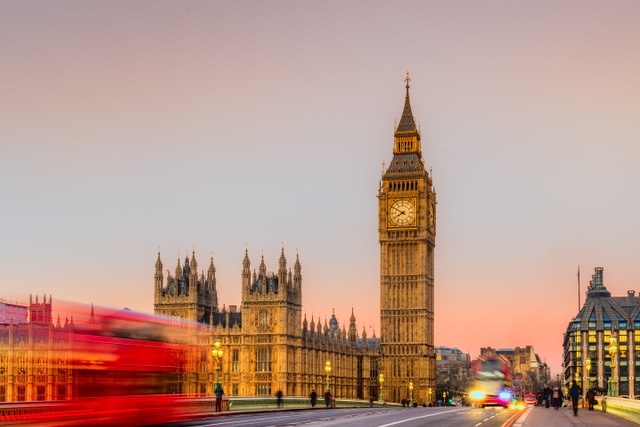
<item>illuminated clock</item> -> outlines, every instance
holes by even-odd
[[[397,226],[407,226],[414,225],[415,221],[416,213],[416,209],[414,204],[412,200],[404,199],[400,199],[392,203],[389,208],[389,217],[392,223]]]

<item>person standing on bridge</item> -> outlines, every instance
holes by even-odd
[[[578,385],[576,381],[573,381],[572,385],[569,391],[569,394],[572,402],[572,406],[574,414],[574,416],[578,416],[578,404],[579,398],[582,394],[582,388]]]
[[[332,398],[332,396],[330,392],[328,391],[326,391],[324,395],[325,403],[327,408],[328,408],[331,402]]]
[[[312,408],[316,406],[315,405],[317,401],[317,394],[315,390],[316,389],[312,389],[312,391],[310,395],[310,400]]]
[[[214,393],[215,391],[215,411],[217,412],[221,412],[222,410],[222,397],[224,393],[223,389],[220,383],[218,383],[215,388]]]

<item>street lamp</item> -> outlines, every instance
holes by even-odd
[[[618,350],[616,337],[611,336],[608,351],[610,355],[611,359],[611,374],[609,380],[609,396],[617,396],[617,389],[616,366],[616,361],[615,359],[617,351]]]
[[[443,406],[447,406],[447,402],[446,399],[447,393],[446,391],[443,391]]]
[[[214,347],[210,350],[213,358],[215,362],[215,382],[214,393],[215,395],[219,388],[222,393],[222,388],[218,380],[218,372],[220,368],[220,363],[223,355],[223,351],[221,348],[221,343],[219,339],[215,339],[214,343]]]
[[[383,389],[384,377],[382,373],[379,374],[380,393],[380,400],[383,405],[384,403],[384,398]]]
[[[586,387],[584,387],[584,382],[583,384],[583,388],[585,388],[585,393],[586,391],[586,389],[590,388],[590,378],[591,362],[590,358],[587,358],[585,361],[585,366],[584,368],[586,373],[585,377],[586,381]]]
[[[324,371],[325,369],[326,375],[326,390],[329,394],[330,392],[330,373],[332,369],[331,367],[331,363],[328,359],[325,364]]]
[[[413,382],[410,382],[409,384],[410,396],[410,400],[409,404],[411,408],[413,405],[413,391],[414,385],[413,387]]]
[[[430,386],[428,390],[429,398],[429,405],[431,408],[432,404],[432,390]]]

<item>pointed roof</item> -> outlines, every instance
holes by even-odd
[[[405,78],[406,84],[406,93],[405,102],[402,114],[400,121],[396,130],[396,135],[400,133],[418,133],[414,118],[411,110],[409,90],[410,86],[409,83],[411,80],[409,77],[409,73],[407,70],[407,77]]]
[[[426,175],[422,158],[421,135],[416,125],[411,108],[409,92],[409,85],[410,79],[407,71],[406,84],[406,94],[404,107],[401,119],[394,133],[393,158],[389,166],[384,175],[390,174],[393,175],[415,174]]]
[[[640,300],[633,291],[629,291],[627,296],[619,297],[612,297],[610,292],[605,287],[603,281],[603,267],[596,267],[594,275],[589,287],[586,300],[575,318],[569,322],[564,338],[564,344],[566,345],[572,331],[605,330],[617,330],[624,321],[629,327],[640,320]]]

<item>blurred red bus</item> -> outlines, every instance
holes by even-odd
[[[524,395],[524,400],[525,404],[530,405],[535,405],[536,403],[536,395],[532,393],[529,393]]]
[[[510,362],[505,358],[500,355],[495,355],[483,359],[479,358],[474,365],[473,374],[473,384],[469,396],[474,404],[481,407],[490,406],[501,406],[507,408],[512,398],[511,386],[512,384],[512,378]]]
[[[50,426],[101,425],[136,426],[159,424],[198,418],[209,415],[213,407],[213,398],[204,398],[194,405],[194,393],[188,395],[181,390],[185,376],[193,374],[200,361],[205,360],[210,347],[205,344],[198,344],[198,338],[211,337],[213,332],[206,326],[176,319],[105,308],[74,307],[78,311],[69,328],[55,329],[53,350],[58,356],[67,360],[68,373],[72,376],[72,394],[69,400],[50,402],[36,402],[15,412],[3,410],[0,423],[23,424],[37,423]],[[82,310],[90,315],[82,316]]]

